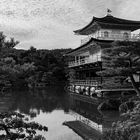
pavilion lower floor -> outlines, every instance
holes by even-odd
[[[71,77],[69,77],[70,81],[70,84],[80,86],[91,86],[96,88],[97,89],[101,89],[118,88],[128,88],[132,87],[131,83],[128,79],[128,77],[121,76],[107,77],[100,76],[96,73],[100,71],[100,69],[98,66],[97,68],[81,69],[79,68],[75,69],[71,69],[69,76]]]

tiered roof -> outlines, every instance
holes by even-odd
[[[92,21],[86,26],[84,28],[74,31],[76,34],[83,35],[88,35],[95,32],[96,31],[101,28],[108,29],[118,29],[129,30],[133,31],[139,29],[140,29],[140,21],[135,21],[129,20],[118,18],[115,17],[111,15],[107,15],[107,16],[101,18],[93,17]]]
[[[66,52],[67,57],[69,55],[74,55],[79,52],[83,51],[83,52],[88,49],[90,48],[88,47],[92,47],[93,49],[97,47],[99,45],[101,46],[99,47],[104,47],[104,48],[109,46],[109,44],[110,46],[113,41],[109,40],[100,40],[93,38],[92,37],[89,41],[74,49],[67,53]]]

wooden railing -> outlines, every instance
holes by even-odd
[[[122,40],[136,41],[140,40],[140,34],[131,34],[133,33],[129,34],[129,32],[126,36],[126,34],[118,33],[107,33],[109,34],[105,36],[105,34],[106,33],[102,32],[98,34],[95,34],[93,37],[92,35],[85,38],[81,40],[81,44],[83,44],[87,42],[92,38],[94,38],[104,40],[117,40],[124,41]]]
[[[99,77],[95,77],[97,78],[82,80],[77,80],[79,79],[75,80],[71,80],[70,83],[74,85],[83,86],[90,86],[101,87],[101,86],[105,88],[105,89],[114,88],[129,88],[127,87],[131,88],[132,87],[131,83],[122,83],[118,80],[116,80],[112,77],[101,77],[103,78]]]
[[[69,82],[75,85],[79,85],[83,86],[81,85],[86,86],[97,86],[101,85],[101,78],[100,77],[93,80],[73,80]]]
[[[130,33],[126,34],[118,33],[112,33],[107,35],[109,36],[105,36],[104,32],[101,32],[97,37],[98,39],[102,39],[109,40],[107,39],[112,40],[121,40],[122,41],[123,40],[136,41],[140,40],[140,34],[128,34]]]
[[[101,55],[95,55],[95,56],[91,58],[93,59],[87,58],[81,59],[74,61],[69,62],[68,65],[69,67],[73,67],[82,65],[92,63],[101,61]]]

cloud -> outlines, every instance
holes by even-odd
[[[19,47],[22,47],[23,49],[24,45],[27,50],[27,46],[31,46],[32,45],[38,48],[42,47],[41,48],[46,49],[63,48],[68,48],[75,47],[75,45],[78,46],[79,42],[79,36],[75,36],[72,29],[73,28],[75,27],[64,25],[63,23],[63,25],[56,20],[56,21],[49,19],[49,23],[47,25],[41,24],[40,26],[36,26],[40,28],[39,29],[36,35],[37,36],[30,39],[31,40],[26,40],[22,41],[22,42]]]
[[[88,12],[90,16],[97,16],[101,17],[106,15],[107,11],[107,8],[111,9],[113,14],[113,15],[117,15],[116,14],[119,8],[123,1],[124,0],[86,0],[88,1],[83,0],[83,3],[86,7],[86,12]]]
[[[82,4],[80,4],[80,0],[78,1],[68,0],[70,1],[64,0],[29,0],[31,1],[23,0],[2,0],[0,4],[0,22],[2,29],[8,36],[13,36],[17,39],[19,39],[21,43],[19,45],[24,48],[24,44],[26,44],[25,48],[27,48],[27,45],[37,45],[38,48],[46,47],[46,48],[55,47],[55,46],[64,48],[65,47],[70,46],[69,40],[71,43],[73,38],[75,43],[76,42],[77,42],[75,38],[77,38],[78,37],[73,37],[73,29],[77,29],[75,28],[85,21],[86,16],[85,11]]]
[[[71,47],[74,48],[80,46],[80,36],[73,35],[73,30],[75,30],[83,27],[91,21],[93,15],[101,17],[106,14],[106,9],[109,8],[114,12],[111,13],[115,16],[126,18],[140,19],[138,14],[139,12],[139,0],[131,1],[133,0],[125,0],[127,1],[121,0],[0,0],[0,27],[3,32],[9,37],[11,36],[20,41],[19,48],[28,48],[32,45],[38,48],[44,48],[48,49],[55,48],[67,48]]]
[[[133,20],[139,20],[140,22],[140,16],[139,15],[140,11],[139,4],[140,6],[140,1],[138,0],[133,1],[135,0],[125,0],[127,1],[123,1],[122,6],[121,4],[118,10],[119,14],[121,17]]]
[[[17,19],[13,19],[5,17],[0,16],[0,27],[2,32],[5,32],[3,33],[7,35],[5,36],[11,37],[15,37],[15,39],[20,40],[29,40],[31,38],[36,37],[36,35],[38,32],[38,31],[34,25],[33,23],[24,21],[24,20]]]

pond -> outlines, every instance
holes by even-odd
[[[78,135],[71,129],[66,126],[63,125],[63,122],[68,121],[75,120],[79,120],[83,122],[97,130],[102,132],[106,129],[110,127],[113,121],[117,120],[119,115],[118,112],[98,112],[96,108],[97,108],[97,106],[93,104],[86,103],[78,100],[71,97],[60,87],[48,87],[48,88],[44,90],[24,91],[19,91],[8,93],[4,95],[0,95],[1,96],[0,101],[0,112],[11,111],[18,111],[28,116],[31,120],[31,121],[35,121],[39,123],[48,127],[48,132],[39,132],[39,134],[42,134],[46,139],[53,140],[82,140],[82,138]]]

